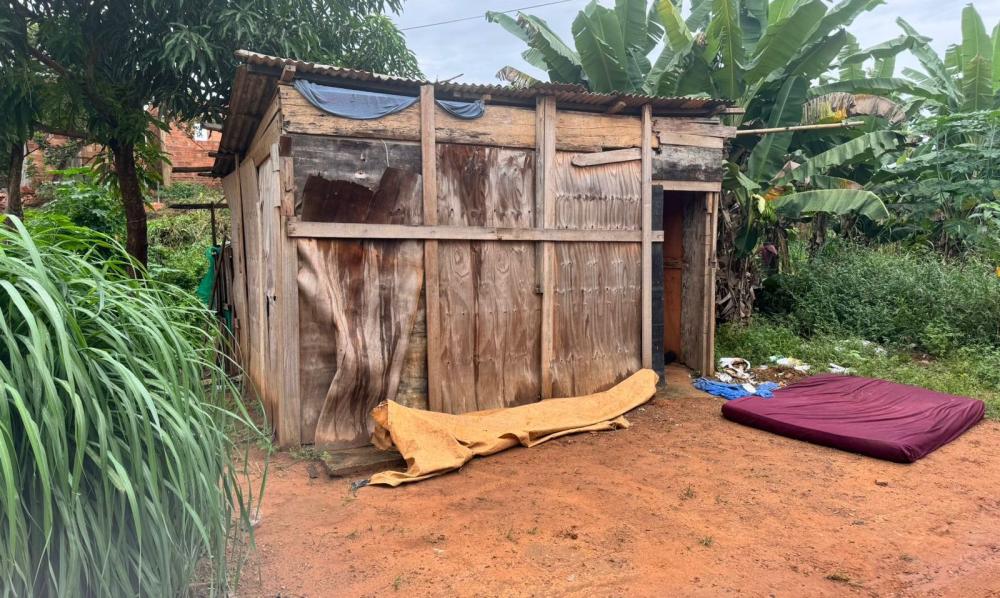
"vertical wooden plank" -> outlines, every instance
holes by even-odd
[[[440,293],[438,255],[438,241],[424,241],[425,301],[426,315],[428,404],[430,411],[442,411],[444,406],[441,390]],[[438,213],[437,171],[436,158],[434,85],[423,85],[420,92],[421,162],[422,174],[423,225],[437,225]]]
[[[555,132],[557,121],[555,97],[543,96],[537,99],[536,108],[536,189],[535,193],[536,211],[535,219],[537,227],[546,228],[554,226],[555,220],[555,201],[553,169],[555,163],[556,145]],[[554,245],[550,242],[543,242],[541,246],[540,264],[536,262],[536,272],[541,278],[539,286],[542,296],[541,323],[541,395],[542,399],[552,397],[553,380],[552,373],[552,364],[554,352],[554,312],[555,300],[554,277]]]
[[[279,236],[278,215],[281,194],[278,181],[277,162],[269,152],[257,169],[258,198],[260,223],[261,267],[261,290],[263,310],[260,328],[262,350],[261,354],[260,385],[264,397],[272,412],[273,424],[280,445],[286,445],[281,428],[281,405],[283,397],[283,371],[281,365],[281,353],[285,348],[282,342],[277,298],[280,261],[278,257]]]
[[[262,373],[262,365],[264,358],[265,311],[262,278],[262,245],[257,177],[257,170],[251,160],[243,158],[239,166],[246,262],[247,310],[248,315],[246,331],[248,342],[247,368],[253,392],[264,404],[269,424],[273,424],[272,406],[267,401]]]
[[[642,227],[641,270],[642,274],[641,301],[642,316],[641,321],[641,360],[643,368],[652,368],[652,247],[651,243],[652,233],[652,128],[651,105],[645,104],[642,108],[641,161],[641,193]]]
[[[717,228],[718,224],[717,214],[721,197],[719,193],[708,193],[706,199],[707,220],[706,229],[706,246],[705,250],[706,258],[705,270],[706,286],[704,306],[705,318],[704,364],[702,368],[704,375],[709,376],[714,375],[715,369],[714,347],[715,333],[715,305]]]
[[[227,203],[230,208],[231,232],[231,242],[233,261],[232,301],[235,314],[233,332],[236,338],[236,354],[234,358],[244,370],[248,370],[248,336],[247,289],[242,204],[239,174],[238,169],[223,178],[223,187]]]
[[[297,278],[298,272],[298,257],[297,242],[286,234],[287,220],[294,215],[294,191],[293,160],[288,157],[279,157],[279,144],[273,144],[271,158],[278,169],[279,192],[280,202],[277,213],[278,219],[278,257],[276,264],[278,274],[277,305],[281,343],[281,354],[282,386],[278,422],[278,440],[284,447],[301,444],[302,430],[299,354],[299,303]]]
[[[666,277],[664,266],[664,243],[654,243],[652,247],[652,368],[660,375],[662,384],[665,362],[664,326],[665,322],[664,285]],[[652,227],[654,231],[664,231],[664,192],[662,186],[655,186],[652,190]]]

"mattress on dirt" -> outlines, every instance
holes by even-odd
[[[784,436],[900,463],[913,462],[960,436],[983,417],[985,409],[981,401],[876,379],[830,374],[823,374],[804,379],[774,392],[773,398],[768,399],[752,396],[728,402],[722,406],[722,414],[729,420]]]

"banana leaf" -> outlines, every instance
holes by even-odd
[[[963,66],[962,89],[964,97],[963,111],[975,111],[989,109],[994,105],[992,84],[993,74],[992,58],[993,52],[992,41],[987,33],[982,20],[975,8],[970,4],[962,10],[962,52]]]
[[[826,12],[826,8],[821,0],[808,0],[796,6],[790,14],[777,23],[769,27],[755,49],[755,55],[744,76],[747,81],[763,78],[785,65],[807,44],[816,28],[818,22]]]
[[[748,160],[747,173],[750,178],[756,181],[764,180],[780,169],[794,133],[787,132],[764,135],[754,147]],[[775,98],[767,123],[767,127],[778,127],[798,124],[801,119],[808,81],[797,77],[790,77],[784,83]]]
[[[777,198],[770,203],[779,216],[789,219],[795,219],[820,213],[839,215],[857,214],[878,222],[886,220],[889,214],[882,200],[871,191],[850,189],[824,189],[798,192]]]
[[[670,0],[658,0],[656,5],[660,23],[664,28],[669,48],[675,53],[683,55],[690,51],[693,40],[693,35],[681,15],[680,9]],[[707,4],[711,5],[711,0],[702,0]]]
[[[915,41],[911,36],[903,35],[898,37],[865,49],[861,51],[848,56],[841,60],[842,65],[862,63],[870,58],[881,59],[895,56],[902,52],[910,49]]]
[[[807,48],[789,64],[787,68],[777,70],[769,76],[769,80],[776,80],[782,77],[798,75],[810,80],[814,79],[829,69],[831,65],[848,43],[849,35],[845,30],[841,30],[827,37]],[[864,77],[863,72],[858,77]]]
[[[920,35],[910,24],[900,17],[895,21],[911,39],[910,53],[918,60],[933,81],[933,86],[944,90],[953,101],[957,103],[959,94],[952,75],[948,71],[945,64],[929,44],[930,39]],[[918,84],[923,82],[918,80]]]
[[[710,19],[712,4],[712,0],[692,0],[690,13],[686,21],[687,28],[691,31],[697,31],[705,28],[708,24]]]
[[[742,44],[744,51],[752,53],[754,48],[767,29],[769,9],[767,0],[745,0],[739,4],[740,22],[740,28],[742,32]]]
[[[648,41],[646,4],[646,0],[615,0],[615,7],[614,11],[621,31],[627,53],[645,56],[649,50],[646,45]]]
[[[838,81],[812,87],[809,91],[809,96],[814,97],[836,92],[865,93],[880,95],[890,95],[898,93],[927,98],[943,103],[947,103],[947,96],[940,90],[934,87],[923,87],[901,78],[872,78],[868,79],[861,79]]]
[[[580,56],[581,64],[590,84],[591,90],[597,92],[631,91],[631,84],[627,71],[627,57],[619,23],[613,11],[597,4],[594,0],[583,11],[578,14],[572,25],[572,31]]]
[[[880,5],[885,3],[885,0],[844,0],[830,8],[820,21],[814,32],[815,38],[824,37],[836,30],[848,27],[857,16],[863,12],[871,10]]]
[[[545,21],[530,15],[520,14],[518,21],[527,32],[529,36],[529,44],[543,56],[550,79],[555,82],[580,84],[583,80],[583,71],[579,55],[565,44],[549,27]]]
[[[775,184],[786,183],[792,181],[802,181],[816,174],[824,173],[832,168],[849,164],[859,158],[871,156],[876,158],[898,147],[902,142],[902,136],[893,132],[883,130],[867,133],[831,148],[806,160]]]
[[[742,67],[740,63],[744,60],[743,48],[737,4],[736,0],[713,0],[714,11],[714,17],[707,31],[707,37],[715,41],[721,56],[721,64],[713,71],[712,76],[716,88],[724,98],[735,99],[740,95],[742,74]]]

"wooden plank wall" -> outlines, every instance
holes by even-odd
[[[535,264],[532,242],[449,241],[439,243],[439,273],[441,316],[441,410],[454,413],[517,405],[535,401],[540,396],[540,298],[535,292]],[[437,146],[438,222],[443,225],[486,226],[529,228],[533,226],[534,192],[534,154],[529,151],[467,145],[441,144]]]
[[[580,242],[555,244],[555,278],[554,353],[552,362],[553,396],[561,397],[587,394],[608,388],[641,368],[641,245],[637,243],[597,243]],[[573,153],[558,152],[555,166],[556,224],[557,228],[641,230],[641,174],[639,160],[581,168],[572,165]]]
[[[355,120],[334,116],[317,109],[291,87],[283,85],[279,90],[282,110],[281,114],[283,131],[290,133],[399,141],[419,142],[421,138],[420,107],[415,105],[398,113],[374,120]],[[527,149],[536,148],[535,110],[517,107],[490,105],[482,118],[471,120],[464,120],[452,116],[439,107],[435,107],[434,115],[436,140],[440,143],[456,143]],[[558,150],[591,152],[619,148],[640,147],[642,129],[638,118],[627,116],[560,111],[557,117],[555,137]],[[659,143],[658,138],[653,139],[653,148]]]

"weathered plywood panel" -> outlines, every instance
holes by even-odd
[[[441,324],[442,401],[444,411],[455,413],[527,403],[539,399],[539,363],[540,299],[534,291],[534,255],[531,243],[469,242],[439,242],[439,265]],[[445,144],[438,146],[438,216],[440,224],[464,226],[496,226],[523,228],[532,227],[534,215],[534,155],[529,151]]]
[[[570,152],[557,152],[554,172],[556,181],[555,200],[555,228],[566,229],[588,229],[641,230],[641,165],[639,161],[616,163],[579,168],[572,165],[573,158],[578,155]]]
[[[663,252],[664,310],[663,318],[664,326],[664,351],[668,361],[676,361],[682,353],[681,323],[682,309],[682,283],[684,264],[684,211],[690,195],[686,193],[666,192],[664,196],[663,221],[664,237]]]
[[[419,174],[421,170],[420,148],[417,144],[333,138],[309,135],[287,135],[287,144],[294,163],[294,174],[296,213],[301,215],[302,195],[311,177],[356,184],[371,190],[377,188],[386,169],[391,167]],[[420,224],[421,220],[404,224]]]
[[[557,243],[554,253],[554,307],[552,376],[553,380],[553,396],[571,396],[605,390],[641,367],[641,248],[640,244],[592,243]],[[555,159],[556,227],[561,228],[638,230],[641,226],[641,164],[635,161],[580,168],[572,166],[573,153],[559,152]]]
[[[724,157],[722,149],[673,145],[661,145],[658,151],[652,157],[652,179],[660,181],[721,181],[723,174],[723,163]]]
[[[562,243],[556,245],[554,326],[553,397],[573,396],[605,390],[641,368],[641,249],[639,244]]]
[[[409,348],[423,283],[423,248],[419,241],[355,241],[299,238],[299,309],[302,439],[336,449],[367,444],[370,434],[368,413],[380,400],[395,399],[401,386],[405,389],[405,403],[414,404],[420,399],[412,394],[424,376],[421,365],[414,368],[415,353]],[[315,221],[359,222],[377,224],[418,224],[422,218],[421,177],[410,169],[384,168],[378,184],[372,189],[352,181],[328,180],[316,175],[306,181],[301,210],[303,216]],[[414,380],[403,380],[404,373],[415,376]],[[293,141],[292,154],[294,161],[298,155]]]
[[[302,239],[298,241],[299,257],[300,318],[306,324],[334,333],[326,335],[326,343],[335,338],[335,368],[314,423],[305,421],[305,416],[315,414],[315,401],[302,401],[304,441],[312,427],[316,444],[332,448],[347,448],[368,444],[372,429],[369,413],[380,401],[395,398],[408,349],[409,340],[423,283],[423,249],[418,241],[337,241]],[[303,376],[303,388],[316,389],[322,386]],[[316,370],[302,368],[304,373],[314,374]],[[325,364],[310,360],[310,366]],[[312,322],[305,322],[307,316],[313,318]]]

